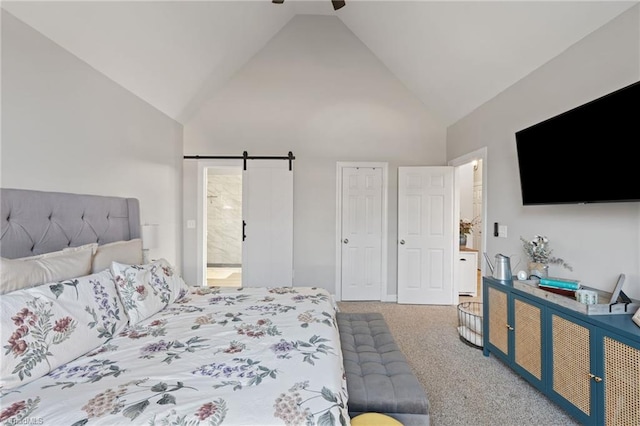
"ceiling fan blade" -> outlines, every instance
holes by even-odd
[[[334,10],[337,10],[341,8],[346,4],[344,0],[331,0],[333,5]]]
[[[281,4],[285,1],[283,0],[272,0],[272,3],[279,4]]]

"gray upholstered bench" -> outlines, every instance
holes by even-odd
[[[337,317],[347,382],[349,413],[351,417],[367,412],[377,412],[393,417],[405,425],[429,425],[429,401],[423,388],[413,373],[404,355],[399,349],[382,315],[378,313],[346,313],[338,312]]]

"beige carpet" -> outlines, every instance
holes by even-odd
[[[383,314],[397,342],[426,391],[431,405],[431,425],[440,426],[472,425],[503,426],[542,425],[548,426],[579,425],[571,417],[493,356],[485,357],[481,350],[468,346],[460,340],[457,331],[458,320],[456,306],[401,305],[394,303],[370,302],[337,302],[342,312],[379,312]],[[461,302],[474,299],[461,297]]]

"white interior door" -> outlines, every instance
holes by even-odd
[[[428,304],[449,305],[454,303],[453,274],[454,242],[454,187],[453,182],[454,168],[446,165],[441,167],[399,167],[398,183],[398,303],[413,304]]]
[[[243,218],[244,224],[242,255],[243,272],[242,277],[242,287],[276,287],[293,285],[293,171],[289,171],[289,162],[280,160],[247,161],[247,168],[243,173]]]
[[[341,247],[342,259],[342,300],[381,300],[382,266],[382,187],[383,173],[381,167],[343,167],[342,172],[342,243]]]

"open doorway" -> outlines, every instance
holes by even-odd
[[[242,237],[243,233],[242,204],[242,169],[230,167],[211,167],[206,169],[206,265],[206,281],[208,286],[240,287],[242,283]]]
[[[465,268],[457,268],[454,272],[455,280],[460,294],[470,295],[481,300],[482,290],[482,282],[481,278],[484,274],[485,265],[483,253],[486,246],[487,189],[486,184],[487,149],[483,148],[449,161],[449,165],[456,167],[455,192],[456,196],[455,207],[455,215],[457,222],[462,219],[471,220],[475,223],[464,248],[458,246],[458,259],[464,260],[474,259],[475,263],[473,270],[468,272]],[[465,283],[470,276],[475,277],[474,291],[470,291]],[[475,252],[473,256],[469,256],[470,252]]]
[[[472,223],[471,233],[467,235],[465,246],[467,248],[476,250],[481,253],[483,251],[482,242],[482,196],[483,184],[482,179],[483,159],[475,159],[458,167],[459,210],[460,219]],[[476,264],[480,267],[480,261]]]

